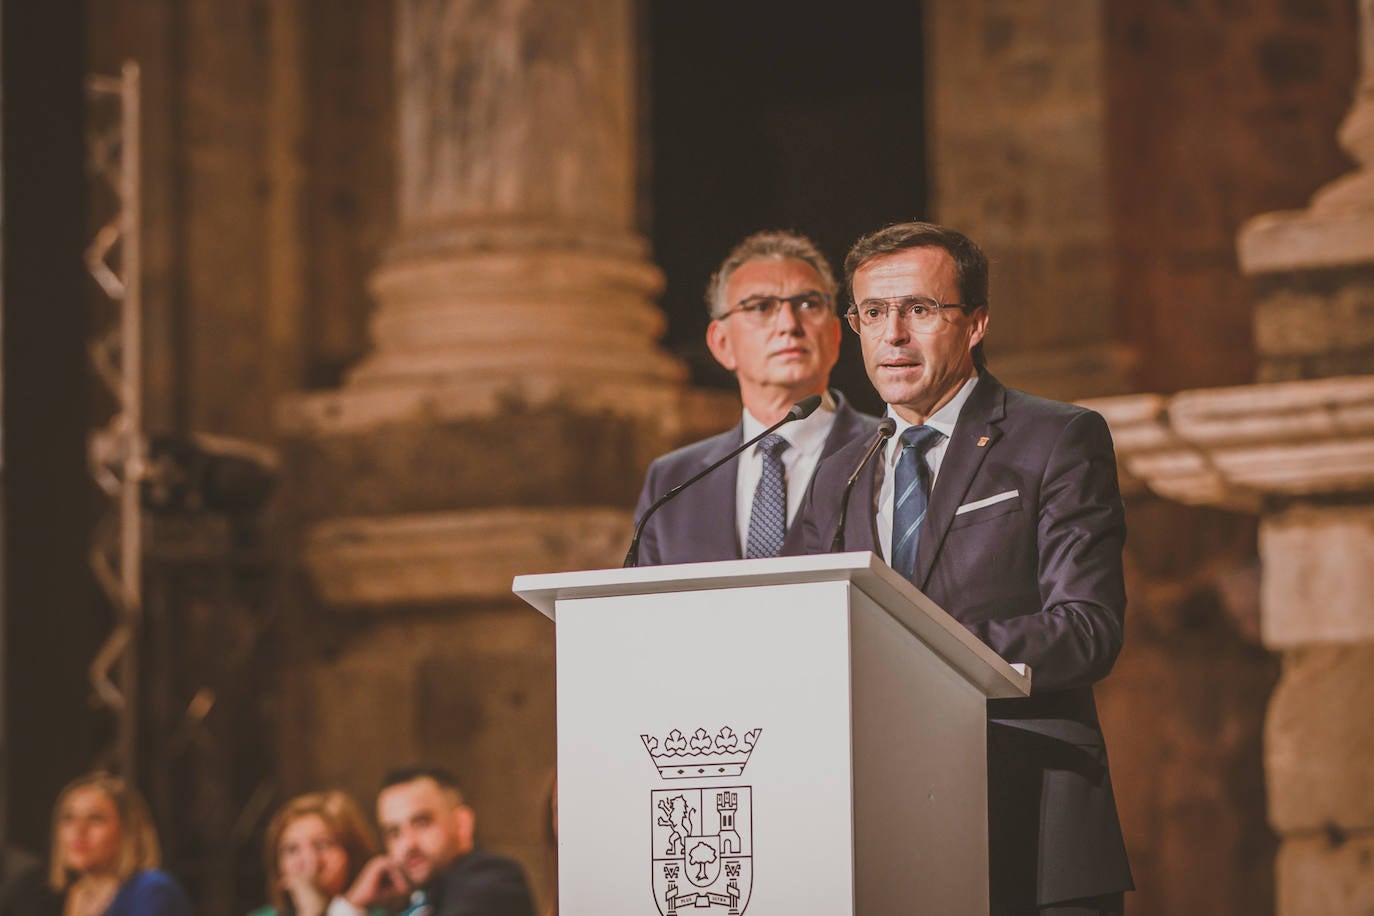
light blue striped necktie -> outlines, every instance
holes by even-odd
[[[785,470],[781,456],[791,443],[780,435],[770,434],[762,439],[757,447],[762,454],[762,471],[753,499],[747,535],[745,558],[775,557],[779,554],[785,538],[787,522],[787,496]]]
[[[409,906],[402,910],[400,916],[433,916],[435,909],[431,904],[425,890],[419,889],[411,893]]]
[[[894,497],[891,566],[909,580],[913,577],[921,527],[927,512],[932,483],[932,474],[925,455],[944,435],[933,427],[923,425],[910,427],[901,435],[902,449],[896,465],[894,477]]]

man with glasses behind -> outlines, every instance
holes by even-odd
[[[662,456],[650,466],[638,504],[636,520],[669,489],[685,481],[783,417],[799,399],[822,394],[822,406],[807,418],[790,423],[662,507],[648,522],[638,547],[641,566],[777,556],[819,459],[874,427],[875,420],[851,409],[838,392],[828,390],[829,375],[838,358],[841,328],[835,309],[836,284],[828,261],[808,238],[791,232],[769,231],[753,234],[733,249],[708,282],[708,346],[719,363],[736,375],[744,410],[741,422],[729,431]]]
[[[842,542],[845,550],[873,550],[1007,661],[1029,664],[1034,690],[1029,698],[988,702],[989,847],[992,914],[1120,914],[1131,880],[1091,685],[1108,674],[1122,645],[1125,598],[1122,561],[1125,527],[1112,442],[1106,422],[1095,412],[1008,389],[987,372],[982,344],[989,320],[987,261],[978,246],[960,233],[925,222],[890,226],[857,241],[846,259],[847,321],[860,338],[867,373],[896,423],[896,433],[865,467],[853,490]],[[844,486],[870,444],[861,438],[822,462],[787,547],[787,553],[826,553],[836,535]]]

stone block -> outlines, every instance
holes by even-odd
[[[525,508],[336,519],[317,525],[308,532],[304,560],[318,595],[333,607],[385,610],[391,607],[503,599],[509,596],[512,577],[522,573],[549,572],[615,567],[621,561],[633,531],[633,519],[629,511],[597,508],[583,509]]]
[[[1278,649],[1319,642],[1374,641],[1374,507],[1356,506],[1352,507],[1303,508],[1267,518],[1260,527],[1260,549],[1263,565],[1262,602],[1262,631],[1267,646]]]
[[[1254,322],[1256,351],[1262,377],[1272,377],[1281,371],[1285,377],[1312,378],[1374,371],[1374,268],[1359,267],[1265,275],[1255,281],[1256,302]]]
[[[556,741],[553,628],[550,623],[540,644],[511,652],[437,654],[421,660],[416,671],[417,695],[416,720],[427,724],[418,738],[424,758],[444,761],[463,777],[465,790],[478,814],[479,828],[485,842],[503,849],[541,836],[556,757]]]
[[[414,676],[406,664],[385,664],[386,658],[369,665],[365,659],[345,658],[339,664],[315,667],[309,686],[313,720],[309,724],[309,755],[312,761],[313,786],[339,786],[351,792],[365,812],[371,810],[379,778],[388,768],[418,758],[414,711]]]
[[[1359,644],[1295,650],[1285,655],[1282,675],[1270,703],[1265,736],[1265,763],[1268,785],[1270,821],[1280,833],[1327,830],[1345,832],[1374,829],[1374,709],[1374,641]]]
[[[637,444],[653,435],[650,425],[622,417],[568,416],[553,410],[524,411],[515,407],[498,416],[428,424],[392,424],[361,432],[335,436],[294,439],[285,448],[295,477],[298,510],[308,519],[518,505],[633,505],[642,476]]]
[[[1354,835],[1320,835],[1291,839],[1283,844],[1277,860],[1276,916],[1368,916],[1374,912],[1374,832]]]

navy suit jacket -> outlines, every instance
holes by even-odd
[[[743,559],[736,518],[738,456],[696,483],[660,509],[647,524],[640,541],[639,564],[644,566]],[[729,431],[683,447],[655,460],[648,470],[635,513],[636,524],[650,505],[669,490],[719,460],[743,442],[743,421]],[[853,410],[838,392],[831,392],[836,404],[835,419],[821,451],[821,461],[851,441],[876,428],[877,419]],[[808,487],[809,481],[789,482],[789,486]]]
[[[985,371],[962,409],[935,482],[916,555],[913,583],[1007,661],[1027,663],[1033,671],[1031,697],[988,701],[990,860],[993,912],[1115,892],[1133,887],[1119,824],[1091,685],[1108,674],[1122,645],[1125,599],[1122,553],[1126,529],[1112,441],[1105,420],[1093,411],[1007,389]],[[841,492],[869,443],[861,439],[821,462],[783,553],[827,553],[836,529]],[[882,553],[876,527],[877,457],[856,481],[846,525],[844,549]]]
[[[474,849],[459,858],[426,886],[435,916],[534,916],[534,907],[523,869],[515,860]]]

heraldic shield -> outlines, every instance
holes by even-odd
[[[652,883],[656,903],[662,916],[674,916],[686,912],[736,916],[745,912],[752,885],[752,818],[751,787],[745,786],[673,789],[651,791],[652,843]]]

